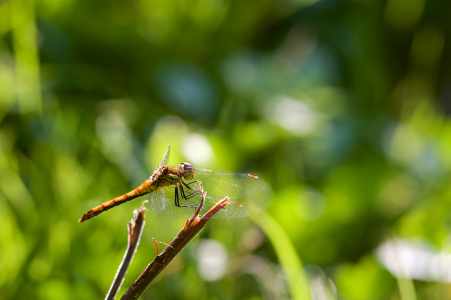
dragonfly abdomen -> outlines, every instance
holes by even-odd
[[[150,181],[146,181],[135,189],[123,195],[103,203],[87,212],[77,221],[81,223],[87,220],[94,217],[103,212],[121,204],[125,202],[130,201],[137,198],[145,195],[154,191],[158,188],[157,183]]]

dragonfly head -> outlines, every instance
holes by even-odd
[[[184,179],[187,180],[191,180],[194,178],[195,168],[192,164],[184,162],[180,164],[179,168],[181,172]]]

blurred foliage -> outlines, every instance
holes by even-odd
[[[127,223],[142,200],[127,203],[80,225],[76,220],[92,207],[131,190],[148,178],[160,161],[168,144],[172,146],[171,165],[186,161],[212,170],[253,172],[268,183],[265,192],[242,202],[252,211],[249,218],[233,220],[212,220],[199,238],[190,244],[146,292],[142,299],[306,299],[309,291],[314,299],[451,299],[450,273],[451,180],[451,88],[450,7],[448,1],[404,0],[322,0],[242,1],[208,0],[138,1],[8,0],[0,2],[0,272],[0,299],[98,299],[105,296],[126,248]],[[153,258],[155,251],[151,237],[168,243],[182,227],[183,220],[149,210],[140,247],[129,270],[122,292],[131,284]]]

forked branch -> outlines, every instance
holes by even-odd
[[[164,269],[181,251],[205,226],[209,219],[210,219],[228,204],[228,197],[218,202],[206,213],[201,217],[198,216],[205,200],[206,192],[202,193],[202,200],[193,216],[187,221],[182,229],[170,244],[170,247],[166,247],[162,253],[156,256],[143,272],[122,297],[121,300],[138,299],[142,294]]]

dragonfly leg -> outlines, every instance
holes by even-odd
[[[180,192],[183,199],[189,199],[199,194],[203,191],[202,188],[202,183],[199,181],[194,181],[190,183],[187,184],[183,181],[181,181],[182,184],[179,183],[180,188]],[[183,186],[187,187],[193,193],[187,194],[186,194]],[[192,184],[196,184],[195,187],[192,187],[188,186]],[[197,187],[200,186],[200,189],[196,187]]]
[[[176,185],[175,190],[175,205],[178,207],[197,207],[197,204],[180,205],[179,200],[179,192],[178,185]],[[180,193],[183,199],[190,199],[188,198],[184,198],[186,197],[184,192],[182,187],[180,190]]]
[[[202,186],[202,183],[199,181],[198,180],[188,183],[184,183],[186,182],[182,181],[183,185],[184,185],[190,190],[192,190],[198,187],[199,186],[203,187]],[[195,184],[194,187],[190,187],[190,185],[193,185],[191,184]]]
[[[181,192],[182,190],[184,195],[184,199],[188,199],[203,192],[203,189],[202,182],[201,182],[197,180],[189,183],[185,183],[182,179],[181,182],[185,187],[191,191],[193,191],[191,194],[187,195],[183,192],[185,192],[182,185],[180,186]],[[194,184],[193,188],[189,186],[192,185]]]

